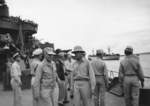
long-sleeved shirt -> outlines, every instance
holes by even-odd
[[[141,80],[144,80],[144,76],[142,68],[138,57],[134,55],[128,55],[130,56],[126,56],[120,63],[119,72],[119,80],[122,81],[123,81],[124,76],[129,76],[132,75],[130,76],[134,75],[139,76],[137,77]]]
[[[20,79],[21,75],[21,69],[19,64],[16,60],[12,65],[11,70],[11,78],[14,79],[17,83],[21,83],[21,77]]]
[[[94,89],[96,84],[96,82],[94,72],[90,63],[87,59],[83,58],[81,59],[83,60],[74,62],[73,67],[72,79],[75,80],[85,79],[89,80],[91,85],[91,89]]]

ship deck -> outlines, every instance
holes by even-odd
[[[12,106],[13,102],[13,95],[12,91],[4,91],[0,90],[0,106]],[[106,106],[125,106],[124,103],[124,101],[122,97],[118,97],[112,94],[108,93],[106,93]],[[29,90],[23,90],[23,99],[22,97],[23,106],[32,106],[32,96],[31,89],[27,89]],[[70,100],[70,103],[65,105],[66,106],[73,106],[72,100]]]

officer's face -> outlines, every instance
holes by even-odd
[[[53,55],[51,54],[47,54],[46,57],[47,61],[49,61],[49,62],[53,60]]]
[[[39,60],[42,60],[43,58],[43,54],[40,54],[39,56]]]
[[[65,53],[61,52],[58,54],[60,59],[64,60],[65,59],[64,54]]]
[[[21,61],[21,57],[19,56],[17,56],[16,59],[16,61],[20,62]]]
[[[81,60],[83,56],[83,53],[79,52],[77,52],[76,51],[75,56],[77,60]]]

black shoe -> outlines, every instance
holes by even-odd
[[[64,106],[64,104],[62,103],[58,103],[58,106]]]
[[[70,91],[72,89],[69,88],[66,90]]]
[[[70,98],[73,99],[74,97],[74,95],[70,95]]]
[[[63,103],[66,104],[70,102],[68,100],[64,100]]]

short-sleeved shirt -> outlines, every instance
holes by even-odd
[[[14,77],[20,77],[21,75],[21,69],[19,63],[15,61],[12,65],[11,70],[11,75],[12,79]]]
[[[35,76],[35,74],[39,65],[40,65],[41,61],[37,59],[33,59],[30,66],[31,66],[31,75]]]
[[[83,58],[82,57],[82,61],[79,62],[79,61],[74,62],[73,67],[74,71],[73,69],[73,79],[76,80],[80,79],[78,80],[82,79],[80,80],[85,79],[89,80],[90,83],[92,87],[92,89],[94,89],[96,84],[94,72],[92,67],[90,63],[87,59]]]
[[[126,76],[135,75],[139,77],[139,79],[144,79],[144,76],[142,68],[138,57],[134,55],[128,55],[130,56],[126,56],[120,63],[119,72],[119,77],[121,81],[125,75]]]
[[[96,60],[92,60],[91,64],[92,64],[93,69],[96,76],[103,76],[107,75],[107,70],[105,62],[104,62],[99,58],[94,59]]]
[[[54,88],[56,84],[56,80],[57,76],[55,63],[53,61],[50,63],[45,60],[38,66],[36,74],[35,79],[36,82],[35,83],[35,87],[37,85],[39,85],[43,88]],[[40,83],[38,84],[36,84],[36,83]]]
[[[69,60],[64,61],[65,66],[66,70],[71,71],[69,72],[73,71],[73,67],[74,61],[72,58],[69,62]]]

